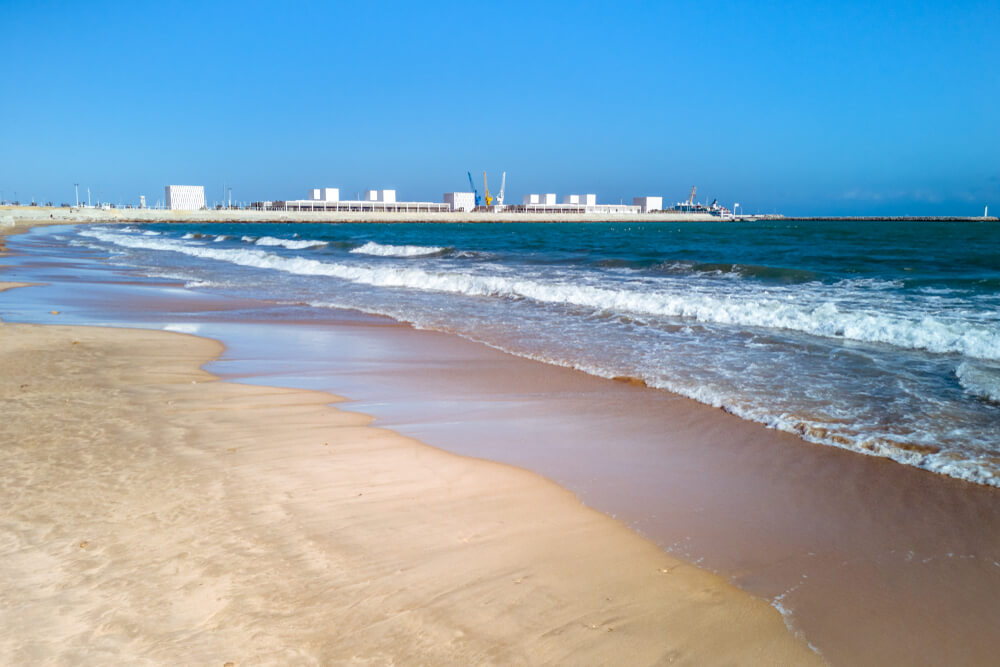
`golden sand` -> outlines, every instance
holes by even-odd
[[[706,572],[675,560],[618,522],[581,505],[573,495],[530,472],[446,453],[369,424],[369,418],[328,407],[337,400],[328,394],[225,383],[198,368],[222,351],[217,342],[165,332],[0,323],[0,507],[0,572],[0,662],[7,664],[464,664],[812,664],[819,659],[784,627],[778,611]]]

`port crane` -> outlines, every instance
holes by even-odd
[[[479,193],[474,184],[474,182],[470,172],[467,172],[469,182],[474,194],[475,206],[478,207],[481,205],[481,198]]]
[[[496,202],[497,206],[503,206],[505,193],[506,172],[504,171],[502,175],[501,187],[498,194],[496,198]]]
[[[486,171],[483,172],[485,196],[485,202],[487,207],[490,207],[492,205],[493,199],[489,191],[488,187]]]
[[[488,184],[487,172],[483,171],[484,196],[482,198],[474,183],[471,172],[467,172],[469,183],[474,193],[475,205],[478,208],[484,204],[488,208],[494,206],[503,206],[505,198],[506,172],[502,172],[501,185],[500,189],[496,196],[491,195]]]
[[[692,206],[694,205],[694,201],[696,194],[696,186],[692,186],[688,202],[688,204]]]

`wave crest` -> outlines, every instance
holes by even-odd
[[[425,257],[429,256],[440,255],[450,250],[444,247],[423,246],[411,245],[386,245],[370,241],[360,246],[349,251],[353,254],[361,254],[386,257]]]
[[[267,236],[263,236],[252,242],[259,246],[277,246],[294,250],[325,246],[328,242],[315,240],[305,240],[283,239]],[[244,237],[245,240],[250,237]]]
[[[576,282],[454,271],[430,271],[415,267],[353,265],[322,261],[301,257],[285,257],[254,249],[235,250],[197,246],[153,238],[139,238],[96,231],[80,232],[125,247],[171,250],[195,256],[247,266],[303,275],[324,275],[371,286],[442,292],[467,296],[529,299],[540,303],[575,306],[601,312],[687,319],[709,324],[788,330],[821,337],[884,344],[942,354],[957,353],[973,358],[1000,360],[1000,331],[989,324],[947,319],[916,311],[913,316],[856,306],[825,297],[806,302],[792,294],[750,293],[709,293],[694,291],[686,287],[649,290],[625,287],[613,288]]]
[[[990,402],[1000,405],[1000,367],[975,364],[968,362],[963,362],[955,369],[955,374],[960,384],[967,393]]]

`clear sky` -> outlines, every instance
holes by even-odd
[[[468,190],[466,173],[487,170],[495,190],[502,170],[508,171],[508,202],[528,192],[596,192],[605,204],[647,193],[681,201],[696,184],[700,196],[756,211],[795,214],[981,214],[986,203],[1000,214],[1000,2],[984,2],[419,2],[309,3],[291,2],[60,2],[0,0],[0,198],[72,203],[74,182],[107,202],[137,203],[140,193],[154,204],[167,184],[204,184],[209,201],[222,198],[223,183],[231,184],[235,200],[302,198],[309,187],[340,187],[343,198],[365,188],[396,188],[399,198],[439,201],[443,191]]]

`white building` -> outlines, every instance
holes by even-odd
[[[396,203],[396,191],[393,189],[383,189],[379,190],[371,189],[365,191],[363,199],[369,202]]]
[[[360,200],[340,200],[339,188],[309,188],[307,199],[267,202],[261,202],[251,207],[264,210],[302,211],[357,212],[447,212],[452,210],[450,203],[430,202],[396,202],[396,190],[365,190]],[[460,195],[467,194],[474,198],[473,193],[453,193]]]
[[[633,197],[633,205],[638,206],[641,213],[648,213],[654,211],[661,211],[663,208],[661,196],[646,196],[642,197]]]
[[[314,188],[309,190],[309,201],[328,202],[335,202],[339,201],[339,188],[333,188],[326,187],[322,188]]]
[[[553,192],[545,194],[528,194],[523,196],[522,205],[509,207],[510,211],[532,213],[558,213],[604,215],[623,215],[639,213],[640,209],[638,205],[611,204],[596,204],[596,193],[563,195],[561,204],[557,202],[557,196]]]
[[[475,193],[471,192],[452,192],[443,194],[443,201],[450,206],[450,211],[472,211],[475,207]]]
[[[165,187],[166,199],[166,208],[172,210],[200,210],[206,208],[205,201],[204,186],[169,185]]]

